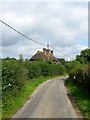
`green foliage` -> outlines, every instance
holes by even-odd
[[[10,59],[12,60],[3,60],[2,69],[2,78],[3,82],[2,87],[3,91],[5,91],[9,90],[10,91],[15,89],[13,88],[20,89],[23,87],[25,80],[25,79],[27,75],[26,70],[23,65],[23,63],[21,66],[21,63],[20,65],[18,61],[14,60]]]
[[[88,71],[88,65],[83,65],[81,64],[74,67],[74,68],[69,71],[69,77],[71,80],[72,81],[81,87],[87,88],[90,81],[90,79]]]
[[[86,50],[82,50],[79,56],[78,54],[76,57],[76,60],[80,62],[81,63],[87,64],[88,62],[88,57],[90,60],[89,56],[90,58],[90,49],[84,49]]]
[[[38,62],[33,62],[27,61],[25,62],[24,63],[24,64],[27,70],[28,79],[32,79],[37,77],[40,76],[41,76],[41,70],[39,65]]]
[[[68,72],[77,66],[81,65],[80,64],[78,61],[74,60],[72,61],[66,62],[65,67],[66,65],[67,71]]]
[[[48,76],[61,75],[65,73],[66,71],[64,66],[59,64],[50,63],[50,64],[42,62],[43,63],[39,63],[39,64],[41,68],[41,74],[44,76]]]
[[[15,89],[18,90],[23,88],[24,86],[24,84],[26,80],[36,78],[40,76],[49,76],[60,75],[64,73],[65,71],[65,70],[64,66],[55,64],[53,63],[50,64],[45,62],[36,62],[24,61],[20,61],[13,59],[3,59],[2,70],[2,75],[3,83],[2,88],[3,86],[3,91],[10,91]]]
[[[58,59],[62,65],[66,65],[64,64],[66,63],[64,58],[59,58],[61,59]]]
[[[90,75],[89,71],[90,67],[89,68],[90,64],[88,61],[88,59],[87,59],[90,54],[90,49],[84,49],[86,50],[82,50],[80,54],[81,55],[77,55],[76,58],[77,59],[69,62],[66,62],[66,66],[69,76],[69,77],[71,80],[72,81],[81,87],[83,87],[87,89],[88,85],[89,87],[90,81]]]

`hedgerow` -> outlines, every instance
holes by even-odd
[[[69,70],[68,74],[69,72],[69,79],[75,84],[79,85],[79,86],[87,89],[88,85],[89,85],[90,81],[89,68],[87,64],[78,64],[75,66],[70,70]]]
[[[90,81],[90,58],[89,60],[90,53],[90,49],[84,49],[86,50],[82,50],[80,54],[81,55],[77,55],[75,60],[67,62],[66,62],[65,66],[66,66],[68,74],[69,74],[69,79],[73,82],[71,83],[75,83],[75,84],[80,86],[78,87],[82,87],[87,89],[88,85],[89,87]]]
[[[64,71],[65,73],[65,67],[61,65],[53,64],[55,63],[50,64],[46,62],[38,62],[24,61],[20,61],[12,59],[3,59],[2,70],[3,87],[4,90],[9,88],[9,86],[14,86],[12,85],[16,86],[20,84],[20,86],[23,86],[25,81],[26,80],[35,78],[39,76],[48,76],[59,75],[63,74]],[[19,87],[19,89],[21,88],[23,87]]]

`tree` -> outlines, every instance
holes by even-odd
[[[19,57],[19,61],[24,61],[23,54],[20,54]]]
[[[65,65],[65,59],[63,58],[59,58],[61,59],[58,59],[62,65]]]
[[[80,63],[84,63],[87,64],[90,58],[90,49],[87,48],[87,49],[81,51],[80,53],[81,54],[76,56],[76,60],[80,62]]]

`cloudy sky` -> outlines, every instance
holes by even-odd
[[[7,2],[4,1],[0,3],[1,7],[0,8],[0,15],[1,15],[0,19],[2,20],[22,33],[31,38],[41,43],[45,44],[49,44],[53,47],[60,52],[54,51],[54,55],[59,58],[60,58],[64,57],[66,60],[70,60],[70,58],[75,58],[76,55],[80,53],[80,51],[88,47],[88,2],[60,2],[56,1],[44,2],[40,2],[33,1],[35,2],[29,1],[17,1],[11,0],[9,1]],[[0,39],[2,39],[2,44],[0,47],[0,52],[2,49],[2,57],[13,57],[18,58],[19,54],[23,54],[24,58],[29,58],[39,50],[42,50],[42,48],[47,46],[42,46],[31,41],[25,38],[9,28],[0,22],[0,33]]]

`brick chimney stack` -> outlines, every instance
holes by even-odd
[[[46,54],[48,55],[50,53],[50,49],[46,49]]]
[[[51,55],[49,54],[53,55],[53,50],[50,50],[49,48],[49,44],[47,44],[47,48],[43,48],[43,53],[47,55]]]
[[[43,48],[43,52],[46,53],[46,48]]]

